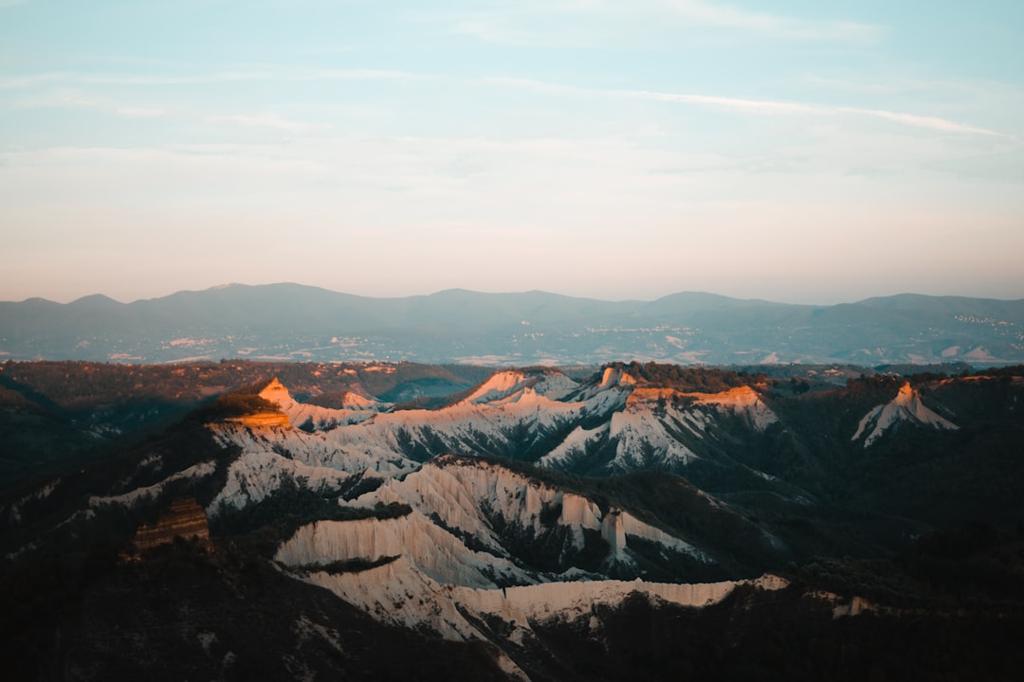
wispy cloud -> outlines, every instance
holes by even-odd
[[[935,116],[848,106],[838,106],[786,101],[736,98],[695,94],[684,94],[631,90],[599,91],[611,95],[707,106],[743,112],[766,114],[788,114],[833,116],[843,114],[881,119],[911,127],[943,132],[992,136],[1003,136],[999,132],[974,125],[958,122]]]
[[[128,104],[103,97],[89,95],[73,90],[56,90],[14,100],[11,107],[21,109],[67,109],[88,110],[111,114],[128,118],[152,118],[164,116],[166,112],[164,108],[133,104]]]
[[[524,88],[552,94],[580,95],[634,99],[701,106],[752,114],[771,115],[800,115],[823,116],[851,115],[885,120],[905,126],[941,132],[993,136],[1007,136],[999,131],[935,116],[862,107],[827,105],[795,101],[741,98],[695,93],[678,93],[644,90],[587,88],[529,79],[501,78],[486,78],[482,82],[512,87]]]
[[[467,78],[443,74],[382,69],[290,69],[269,68],[260,70],[155,76],[52,74],[30,74],[11,77],[6,82],[8,88],[29,88],[41,84],[64,82],[80,85],[154,86],[249,81],[331,81],[335,80],[420,81],[445,81],[467,85],[489,85],[531,90],[555,95],[601,97],[684,104],[758,115],[851,116],[887,121],[907,127],[945,133],[1011,137],[996,130],[934,115],[878,108],[824,104],[797,101],[733,97],[702,93],[684,93],[636,89],[607,89],[577,86],[533,79],[498,77]],[[105,110],[122,115],[162,115],[162,110],[143,107],[121,107],[101,98],[88,97],[73,91],[59,92],[20,100],[14,106],[62,106]],[[305,125],[264,114],[214,117],[210,120],[293,131],[310,130]]]
[[[885,31],[883,26],[851,21],[825,21],[806,19],[791,16],[746,10],[725,4],[703,0],[656,0],[653,5],[664,9],[692,25],[741,30],[797,40],[870,42],[879,39]]]
[[[238,114],[209,117],[208,120],[213,123],[236,125],[255,128],[264,128],[293,133],[300,133],[326,129],[328,126],[289,119],[274,113],[260,113],[256,114]]]
[[[154,74],[137,75],[131,74],[85,74],[69,72],[53,72],[17,75],[0,79],[0,89],[26,89],[49,83],[63,83],[75,85],[124,86],[166,86],[268,81],[369,80],[404,80],[436,78],[429,74],[383,69],[282,69],[265,68],[218,71],[203,73],[158,75]]]
[[[49,72],[47,73],[27,74],[5,77],[0,78],[0,90],[29,88],[50,82],[65,80],[67,79],[67,74],[59,72]]]
[[[755,11],[708,0],[635,0],[625,3],[614,0],[549,0],[545,2],[528,1],[450,14],[442,19],[450,32],[473,37],[485,42],[516,46],[551,46],[570,47],[607,45],[609,41],[623,40],[629,33],[629,26],[646,27],[640,33],[648,40],[663,29],[712,29],[781,40],[814,42],[873,43],[884,37],[886,27],[875,24],[846,20],[821,20],[763,11]],[[425,20],[440,23],[436,13],[419,15]],[[652,35],[651,27],[658,29]]]
[[[958,122],[938,117],[874,109],[869,109],[853,107],[824,107],[825,112],[845,113],[873,117],[898,123],[903,125],[944,132],[993,136],[1006,136],[1001,133],[986,128]]]

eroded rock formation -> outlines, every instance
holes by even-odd
[[[194,498],[183,498],[172,501],[168,510],[153,525],[145,524],[139,526],[133,540],[134,547],[140,554],[159,546],[173,542],[176,537],[188,540],[196,540],[202,546],[208,550],[212,549],[206,513]]]

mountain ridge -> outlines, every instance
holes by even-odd
[[[362,296],[286,282],[267,285],[231,285],[123,303],[97,293],[65,304],[38,299],[0,303],[0,359],[57,359],[151,362],[239,357],[302,360],[403,360],[500,365],[597,363],[637,359],[692,364],[730,364],[843,362],[866,365],[958,361],[989,364],[1024,362],[1024,301],[905,294],[830,305],[789,304],[756,299],[740,299],[704,292],[679,292],[651,300],[599,300],[540,291],[491,293],[452,288],[426,295],[384,298]]]
[[[1024,303],[1024,298],[1002,298],[986,296],[968,296],[949,294],[931,294],[907,291],[831,303],[803,303],[761,298],[748,298],[701,290],[683,290],[669,293],[650,298],[625,298],[621,299],[574,295],[539,289],[516,291],[486,291],[461,287],[451,287],[423,294],[414,294],[394,296],[377,296],[355,293],[292,281],[286,280],[256,284],[232,282],[197,289],[181,289],[166,294],[123,301],[101,292],[85,294],[66,302],[35,296],[19,300],[8,299],[0,300],[0,304],[51,303],[64,306],[83,303],[93,300],[104,300],[122,305],[131,305],[140,303],[158,301],[184,294],[198,294],[235,289],[249,289],[290,287],[339,295],[354,298],[373,300],[387,300],[428,298],[454,294],[468,294],[486,296],[543,295],[569,299],[609,303],[654,303],[677,297],[696,296],[712,298],[724,301],[758,303],[805,307],[827,307],[860,304],[882,301],[912,298],[929,300],[948,299],[964,301],[986,301],[1010,303]]]

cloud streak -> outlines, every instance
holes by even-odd
[[[442,81],[523,89],[554,95],[616,98],[691,105],[756,115],[850,116],[881,120],[907,127],[942,133],[996,137],[1013,137],[992,129],[933,115],[874,108],[782,100],[745,98],[698,93],[683,93],[638,89],[602,89],[531,79],[500,77],[466,78],[452,75],[382,69],[322,69],[286,70],[270,69],[162,76],[86,75],[59,73],[25,74],[0,81],[0,88],[29,88],[36,85],[64,81],[81,85],[140,86],[162,86],[255,81],[309,82],[318,81]],[[37,106],[61,106],[102,109],[101,100],[86,98],[80,95],[64,95],[60,97],[42,98]],[[253,114],[233,121],[238,124],[296,130],[294,123],[281,119],[276,120],[263,114]],[[160,110],[139,108],[139,115],[160,115]],[[15,106],[29,106],[33,99],[28,99]],[[130,115],[131,107],[114,113]],[[231,116],[211,117],[226,122]]]
[[[324,69],[284,70],[273,68],[259,68],[248,70],[232,70],[195,74],[149,75],[109,74],[82,74],[70,72],[53,72],[19,75],[0,79],[0,89],[13,90],[31,88],[45,83],[63,82],[81,85],[116,86],[178,86],[269,81],[310,81],[347,80],[351,81],[372,80],[407,80],[437,78],[433,75],[388,69]]]
[[[95,111],[127,118],[156,118],[164,116],[166,112],[163,108],[147,106],[129,105],[106,98],[87,95],[76,91],[58,90],[16,100],[12,103],[12,107],[18,109],[63,109]]]
[[[502,78],[486,78],[480,82],[527,89],[553,94],[606,97],[684,104],[721,109],[743,113],[763,115],[795,115],[826,116],[849,115],[883,120],[909,127],[947,133],[1005,137],[1010,136],[997,131],[936,116],[851,106],[830,105],[780,100],[742,98],[693,93],[679,93],[644,90],[587,88],[528,79]]]
[[[818,20],[740,8],[732,5],[706,0],[637,0],[627,3],[611,0],[549,0],[545,2],[518,2],[513,7],[503,6],[450,14],[442,18],[448,32],[472,37],[484,42],[513,46],[577,47],[607,45],[610,40],[621,40],[628,32],[628,26],[643,22],[661,28],[719,30],[794,42],[837,42],[859,44],[875,43],[884,36],[887,29],[879,25],[847,20]],[[618,28],[613,33],[606,29],[610,21]]]
[[[234,125],[256,128],[264,128],[293,133],[301,133],[327,128],[324,126],[285,118],[275,113],[260,113],[258,114],[238,114],[208,117],[211,123]]]
[[[876,25],[850,21],[818,21],[801,19],[789,16],[744,10],[729,5],[701,0],[661,0],[652,3],[692,25],[742,30],[795,40],[869,42],[877,40],[884,34],[885,28]]]
[[[748,113],[776,115],[782,114],[813,115],[824,116],[849,115],[879,119],[910,127],[948,133],[1006,137],[1002,133],[982,127],[934,116],[859,107],[826,105],[785,101],[723,97],[698,94],[683,94],[633,90],[598,91],[609,95],[706,106]]]

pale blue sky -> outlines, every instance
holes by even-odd
[[[297,281],[360,294],[397,295],[460,287],[491,291],[540,289],[610,298],[648,298],[684,289],[803,302],[830,302],[904,291],[1024,298],[1024,2],[886,1],[559,0],[511,2],[205,1],[0,0],[0,300],[40,295],[62,301],[98,291],[126,300],[230,282]]]

